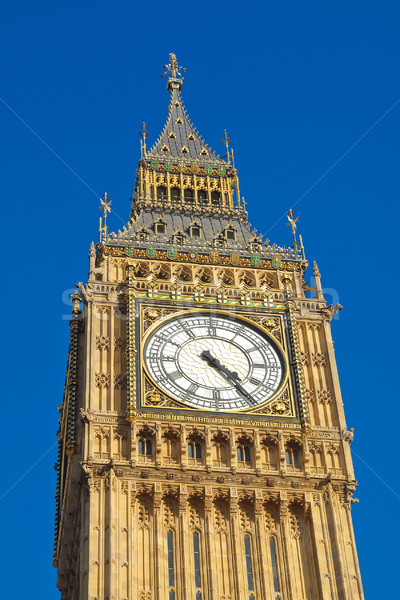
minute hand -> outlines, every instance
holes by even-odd
[[[231,381],[232,381],[238,391],[247,399],[254,405],[257,404],[256,400],[247,392],[239,382],[240,380],[237,372],[232,372],[222,365],[218,359],[212,356],[211,352],[208,350],[204,350],[199,356],[203,358],[208,361],[210,365],[220,371]]]

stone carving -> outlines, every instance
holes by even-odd
[[[189,526],[192,528],[200,528],[201,526],[200,509],[199,503],[192,499],[189,502]]]
[[[100,350],[101,351],[108,351],[110,348],[110,338],[111,337],[102,335],[100,336],[96,336],[96,349]]]
[[[348,429],[344,429],[342,432],[342,436],[344,441],[348,442],[349,444],[353,441],[354,437],[354,428],[350,428],[348,431]]]
[[[300,359],[303,365],[305,366],[309,366],[310,364],[310,360],[308,352],[301,351],[300,354]]]
[[[125,348],[126,341],[121,337],[115,337],[115,335],[113,339],[114,345],[114,350],[116,351],[120,351],[122,352]]]
[[[243,500],[245,501],[240,501],[239,506],[240,526],[243,531],[248,531],[251,529],[253,520],[253,507],[249,501]]]
[[[291,510],[290,509],[288,513],[289,515],[289,521],[290,531],[292,538],[299,538],[301,533],[300,530],[300,524],[298,516]]]
[[[324,390],[318,390],[317,393],[317,398],[319,403],[322,404],[331,404],[332,402],[332,395],[330,391]]]
[[[316,402],[315,401],[315,393],[313,389],[306,389],[305,391],[305,395],[307,402],[312,403]]]
[[[96,387],[101,388],[107,388],[107,390],[110,386],[110,375],[109,373],[105,373],[99,372],[101,373],[95,373],[95,383]]]
[[[126,389],[126,375],[120,374],[114,374],[114,381],[113,381],[115,390],[116,389]]]
[[[326,357],[324,353],[317,352],[312,354],[312,362],[313,366],[320,367],[322,367],[326,365]]]
[[[138,500],[138,520],[140,528],[149,528],[150,524],[150,504],[149,499],[145,496],[141,496]]]
[[[164,501],[164,508],[163,512],[164,516],[164,524],[166,527],[173,526],[175,522],[175,514],[174,507],[171,501],[165,500]]]

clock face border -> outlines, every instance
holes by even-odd
[[[171,303],[143,300],[138,302],[136,338],[141,351],[137,353],[138,392],[137,396],[138,408],[148,411],[173,412],[184,411],[188,414],[201,414],[219,417],[223,415],[227,418],[245,416],[250,417],[255,416],[270,419],[298,420],[299,416],[292,380],[292,368],[289,363],[290,353],[290,346],[286,329],[285,312],[281,310],[275,311],[266,311],[252,310],[247,307],[206,307],[202,305],[195,304],[177,306]],[[201,407],[188,404],[161,388],[149,373],[144,358],[144,350],[147,342],[151,335],[169,321],[175,320],[181,316],[196,315],[200,314],[220,316],[238,323],[243,323],[257,332],[271,344],[277,353],[282,364],[283,374],[279,387],[268,399],[254,406],[229,410]],[[281,341],[251,318],[257,317],[272,319],[279,318],[279,330],[281,334]],[[286,414],[274,413],[269,415],[265,410],[277,400],[285,391],[285,401],[289,407]],[[149,385],[154,389],[154,393],[161,397],[160,401],[148,404],[145,398],[147,394],[146,389]],[[145,312],[159,313],[150,324],[145,325]]]

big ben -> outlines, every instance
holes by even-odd
[[[183,70],[172,53],[165,72],[170,99],[167,121],[158,139],[150,146],[145,123],[141,130],[141,154],[137,169],[129,221],[120,232],[110,232],[106,221],[112,205],[106,194],[102,200],[99,241],[89,247],[89,280],[73,293],[69,353],[58,435],[55,549],[54,558],[62,600],[356,600],[364,598],[350,513],[356,484],[350,451],[352,432],[346,426],[331,333],[331,319],[341,307],[326,305],[317,264],[311,266],[315,284],[311,288],[304,279],[308,263],[294,213],[289,211],[288,222],[293,234],[293,246],[283,247],[269,241],[250,226],[228,134],[224,132],[224,158],[219,157],[205,142],[190,120],[182,101]]]

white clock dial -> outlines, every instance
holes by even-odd
[[[213,314],[193,313],[186,315],[181,315],[163,324],[149,336],[144,349],[144,359],[148,372],[160,388],[177,399],[196,408],[220,411],[237,411],[251,408],[266,401],[274,395],[281,385],[284,377],[284,362],[276,345],[271,339],[241,320]]]

